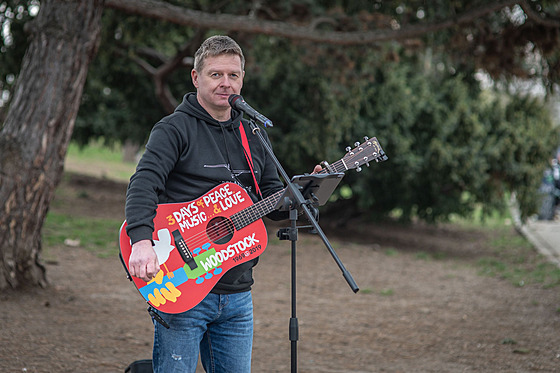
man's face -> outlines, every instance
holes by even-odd
[[[219,121],[225,121],[230,119],[230,114],[231,108],[227,100],[231,94],[240,94],[243,83],[244,71],[242,70],[240,57],[236,55],[225,54],[213,57],[206,58],[203,65],[202,71],[198,71],[192,70],[191,75],[193,83],[197,90],[197,98],[202,107],[215,119]]]

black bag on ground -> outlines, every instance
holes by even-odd
[[[125,373],[153,373],[152,360],[150,359],[146,359],[142,360],[139,360],[132,363],[125,369]]]

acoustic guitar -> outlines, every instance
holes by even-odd
[[[159,204],[155,215],[153,242],[160,266],[160,270],[152,281],[146,282],[130,275],[128,265],[131,252],[131,243],[126,231],[126,221],[121,225],[119,238],[120,256],[129,277],[145,300],[155,309],[168,313],[179,313],[191,309],[204,299],[218,281],[229,269],[258,257],[266,249],[268,237],[264,223],[261,218],[272,212],[283,194],[281,190],[255,203],[251,199],[243,188],[233,183],[222,183],[195,200],[188,202]],[[378,162],[388,159],[376,138],[366,138],[362,144],[356,143],[354,149],[347,148],[347,154],[340,160],[332,164],[324,163],[322,173],[337,173],[352,169],[361,170],[361,166],[373,161]]]

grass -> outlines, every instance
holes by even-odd
[[[116,256],[118,252],[117,233],[122,223],[120,220],[104,219],[96,219],[88,217],[78,217],[49,211],[43,229],[43,241],[46,246],[52,246],[65,245],[70,247],[75,246],[80,246],[94,253],[100,257],[111,257]]]
[[[103,162],[108,165],[114,165],[122,162],[121,146],[117,144],[111,147],[104,146],[103,141],[94,141],[86,146],[82,147],[75,143],[70,144],[67,151],[67,157],[70,159],[79,160],[89,162],[95,159]]]
[[[93,218],[58,212],[56,203],[53,203],[44,223],[42,236],[45,248],[63,245],[69,247],[80,246],[94,253],[100,257],[115,257],[119,252],[117,239],[122,220]],[[75,144],[71,144],[68,149],[65,165],[65,170],[93,176],[108,178],[119,181],[127,181],[134,171],[135,165],[128,163],[122,162],[121,147],[117,145],[111,148],[105,147],[102,142],[94,142],[82,148]],[[61,196],[68,192],[62,189],[62,183],[56,193]]]
[[[380,291],[380,295],[385,296],[390,296],[394,295],[394,291],[393,289],[385,288]]]
[[[79,173],[84,173],[91,176],[95,176],[107,178],[115,180],[128,182],[135,169],[135,164],[122,161],[122,147],[117,144],[110,148],[103,145],[103,142],[97,140],[84,147],[80,147],[72,142],[68,148],[65,164],[65,169],[71,171]]]
[[[560,268],[549,262],[541,255],[535,253],[535,250],[529,242],[523,237],[517,234],[512,233],[511,228],[505,227],[491,228],[494,237],[488,242],[492,255],[480,259],[477,263],[479,274],[487,276],[503,278],[511,282],[513,285],[521,287],[530,284],[541,284],[545,287],[554,287],[560,285]]]
[[[509,213],[494,212],[490,216],[482,217],[481,211],[476,211],[470,219],[452,217],[452,223],[467,229],[481,229],[491,233],[492,238],[487,242],[491,252],[491,256],[487,256],[478,260],[477,268],[480,275],[503,278],[509,281],[515,286],[521,287],[531,284],[540,284],[546,287],[554,287],[560,285],[560,268],[546,260],[542,255],[535,253],[535,249],[526,238],[513,231],[513,220]]]
[[[392,248],[387,248],[385,251],[385,255],[392,257],[392,256],[396,256],[398,255],[398,251],[396,249]]]

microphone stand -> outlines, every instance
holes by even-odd
[[[319,235],[335,261],[341,270],[344,278],[351,288],[354,293],[358,293],[359,289],[350,273],[345,267],[334,250],[310,209],[314,209],[312,205],[316,202],[316,198],[312,192],[308,193],[313,200],[305,199],[300,189],[302,187],[291,180],[274,154],[272,149],[268,144],[254,121],[250,120],[249,122],[252,133],[256,135],[265,149],[267,153],[272,159],[281,175],[287,183],[286,189],[277,206],[278,209],[284,210],[289,209],[290,228],[284,228],[278,231],[278,236],[280,240],[291,240],[291,316],[289,326],[289,338],[291,342],[291,373],[297,373],[297,344],[299,337],[299,329],[296,308],[296,254],[298,229],[297,225],[298,215],[298,210],[302,210],[306,217],[312,225],[315,232]]]

